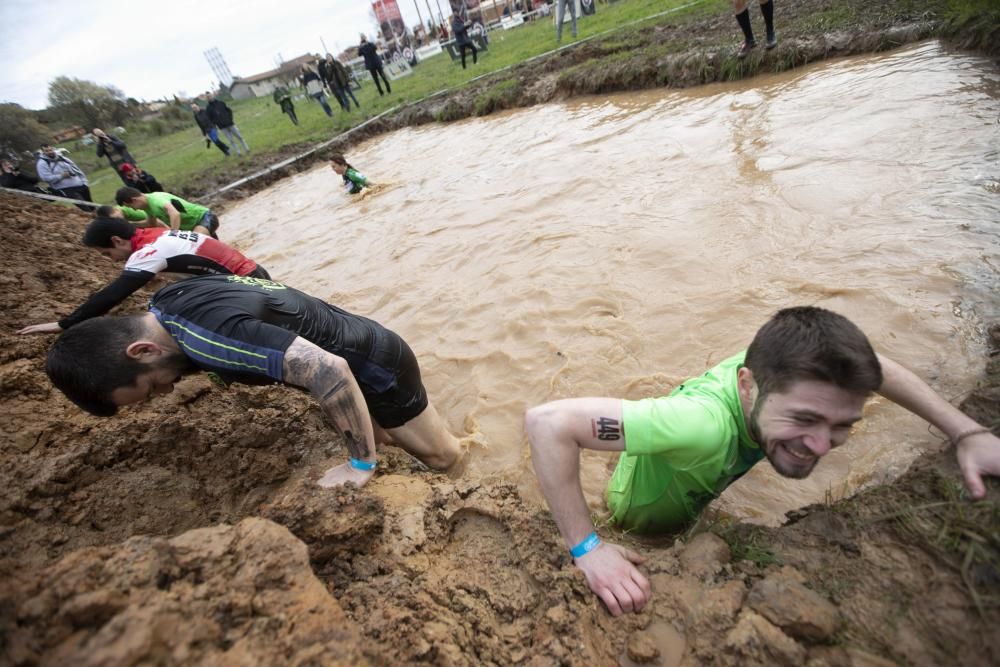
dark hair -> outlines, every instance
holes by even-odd
[[[135,227],[125,220],[118,218],[110,218],[105,217],[95,219],[86,228],[82,240],[84,246],[99,248],[111,248],[113,244],[111,238],[115,236],[125,239],[130,239],[135,233]]]
[[[95,218],[106,218],[111,217],[114,212],[116,206],[110,205],[101,205],[95,210],[94,215]]]
[[[337,153],[330,156],[330,161],[332,162],[346,167],[347,168],[354,169],[354,167],[348,163],[342,154]]]
[[[143,313],[125,316],[92,318],[73,326],[59,336],[48,353],[45,370],[52,383],[80,408],[96,416],[113,416],[118,409],[111,399],[111,394],[116,389],[135,385],[137,378],[144,370],[144,365],[126,355],[126,348],[140,338],[145,330],[142,323]]]
[[[118,189],[115,196],[116,201],[119,206],[124,204],[136,197],[140,196],[142,193],[133,187],[125,186]]]
[[[787,390],[792,383],[801,380],[816,380],[831,383],[847,392],[866,395],[880,388],[883,379],[881,368],[876,355],[864,333],[845,317],[822,308],[806,306],[780,310],[758,331],[746,353],[745,366],[752,372],[761,396]]]

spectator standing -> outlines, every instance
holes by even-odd
[[[391,87],[384,73],[382,60],[378,54],[375,45],[368,41],[365,35],[362,34],[358,51],[358,55],[364,58],[366,69],[370,72],[380,96],[385,95],[379,81],[379,75],[385,84],[386,92],[391,93]]]
[[[328,103],[325,95],[322,81],[318,73],[307,64],[302,64],[301,70],[300,80],[308,95],[314,99],[320,104],[327,116],[332,117],[333,113]]]
[[[275,103],[279,104],[282,112],[288,115],[295,126],[299,124],[291,96],[287,88],[283,86],[280,86],[273,91],[272,97]]]
[[[213,124],[220,129],[227,138],[230,146],[234,148],[238,156],[241,156],[240,147],[241,143],[247,154],[249,154],[250,150],[234,121],[232,110],[221,100],[212,96],[206,108],[209,117]]]
[[[40,179],[46,182],[54,193],[69,198],[83,201],[92,202],[88,179],[82,170],[70,159],[56,152],[52,146],[45,144],[41,148],[36,165],[36,171]],[[84,211],[87,207],[79,206]]]
[[[136,164],[136,162],[127,149],[126,143],[113,135],[109,135],[99,128],[94,128],[92,133],[96,141],[96,151],[97,157],[107,157],[112,168],[121,176],[121,167],[125,164]]]
[[[748,0],[734,0],[734,11],[735,17],[745,37],[745,41],[737,53],[737,58],[744,59],[757,44],[753,34],[748,6]],[[765,48],[769,50],[777,46],[776,34],[774,30],[773,19],[774,4],[773,0],[762,0],[759,4],[761,12],[765,20],[766,35]]]
[[[557,0],[556,19],[557,43],[561,43],[561,37],[565,10],[568,5],[571,18],[571,30],[574,40],[577,36],[577,21],[575,0]]]
[[[354,102],[356,108],[360,109],[360,105],[358,102],[351,89],[351,76],[344,64],[338,59],[328,55],[328,58],[332,58],[330,65],[332,69],[335,82],[341,88],[348,111],[350,106],[347,102],[348,95]]]
[[[38,187],[39,179],[28,174],[23,174],[17,166],[7,159],[0,161],[0,187],[15,189],[31,192],[43,193],[42,189]]]
[[[460,49],[462,67],[466,70],[466,50],[471,48],[474,65],[477,63],[477,50],[468,33],[468,26],[458,14],[453,14],[451,23],[452,33],[455,39],[457,47]]]
[[[197,103],[190,104],[195,120],[206,139],[206,149],[213,142],[228,158],[229,152],[229,147],[219,138],[217,129],[206,110],[200,108]]]
[[[347,103],[342,90],[336,84],[332,63],[333,57],[328,53],[325,59],[321,59],[317,64],[317,68],[321,79],[326,87],[334,96],[343,111],[350,111],[349,103]]]

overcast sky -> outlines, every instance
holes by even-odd
[[[168,0],[154,3],[142,0],[0,0],[0,102],[15,102],[33,110],[47,107],[48,82],[61,75],[117,86],[129,97],[147,101],[179,93],[195,95],[215,87],[217,79],[202,52],[217,47],[234,76],[249,76],[274,68],[279,53],[286,61],[308,52],[319,53],[323,50],[321,38],[332,53],[356,44],[361,31],[371,37],[376,30],[368,0]],[[438,3],[447,12],[445,0],[397,0],[408,26],[417,25],[416,1],[426,23],[428,3],[436,14]]]

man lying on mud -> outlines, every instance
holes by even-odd
[[[267,279],[271,277],[264,268],[235,249],[220,241],[196,232],[174,231],[166,227],[137,228],[123,217],[96,218],[86,227],[82,240],[83,244],[116,261],[126,261],[123,271],[118,278],[91,296],[71,314],[59,321],[28,326],[20,330],[18,334],[57,333],[87,319],[105,314],[148,283],[160,272],[170,272],[200,275],[229,274]]]
[[[191,278],[161,289],[151,299],[149,312],[127,316],[94,318],[70,328],[57,339],[49,353],[45,370],[56,387],[81,408],[98,416],[113,416],[119,407],[171,392],[182,375],[200,370],[210,371],[223,383],[273,384],[278,382],[308,390],[319,404],[326,418],[345,439],[350,461],[327,470],[318,484],[330,487],[352,482],[361,487],[373,476],[376,463],[375,439],[394,442],[432,468],[447,469],[459,460],[460,447],[426,397],[415,355],[401,337],[372,320],[352,314],[292,288],[268,280],[222,275]]]
[[[591,589],[602,599],[613,615],[641,610],[651,596],[650,582],[634,567],[644,559],[619,545],[601,543],[594,531],[579,480],[579,448],[624,452],[608,485],[607,500],[612,523],[625,530],[639,532],[667,532],[683,527],[723,490],[766,456],[778,474],[793,478],[806,478],[823,455],[845,442],[873,390],[933,424],[952,440],[971,497],[980,498],[985,494],[982,475],[1000,475],[1000,439],[943,399],[910,371],[874,351],[864,334],[845,317],[813,306],[780,310],[759,330],[749,348],[677,387],[669,396],[632,401],[609,398],[581,398],[556,401],[528,410],[525,421],[536,475],[562,535]]]

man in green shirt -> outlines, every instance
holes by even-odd
[[[607,500],[615,524],[638,533],[675,530],[696,517],[699,511],[753,465],[766,457],[778,473],[791,478],[806,478],[822,456],[845,442],[853,425],[860,420],[866,399],[874,390],[934,425],[951,439],[972,498],[984,496],[983,475],[1000,475],[1000,439],[936,394],[926,383],[897,363],[873,351],[865,335],[845,317],[814,306],[780,310],[758,332],[747,351],[727,359],[703,375],[684,382],[667,397],[631,401],[609,398],[565,399],[529,409],[525,418],[536,476],[565,541],[590,586],[614,615],[641,610],[652,593],[648,580],[634,567],[644,559],[619,545],[601,543],[594,531],[579,480],[579,449],[624,452],[608,485]]]
[[[116,193],[116,201],[118,205],[144,212],[152,219],[157,219],[167,224],[173,230],[195,231],[218,239],[216,233],[219,223],[217,216],[210,211],[208,207],[189,202],[173,194],[162,192],[142,193],[131,187],[122,187]]]
[[[151,221],[144,211],[133,209],[126,206],[103,205],[95,209],[94,218],[113,218],[124,219],[138,227],[157,227],[162,226],[167,227],[167,224],[155,219]]]

